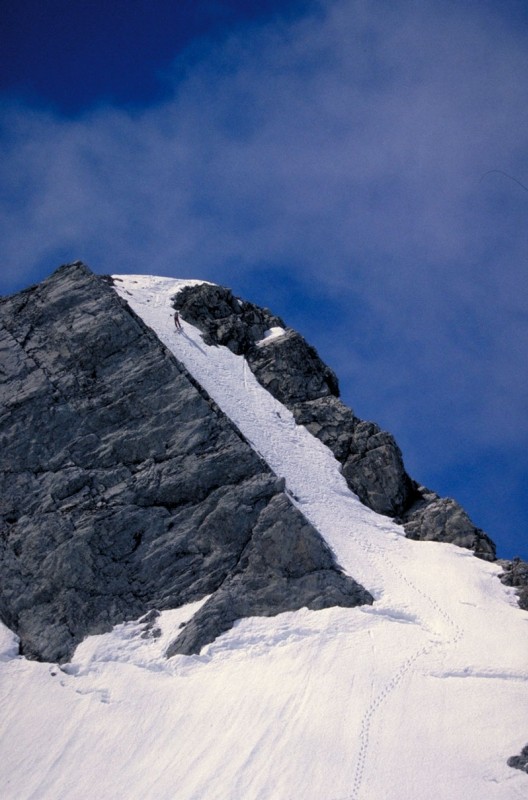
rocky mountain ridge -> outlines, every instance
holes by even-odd
[[[108,630],[113,624],[210,596],[169,648],[167,655],[195,653],[243,616],[272,615],[304,606],[315,609],[373,603],[369,591],[342,572],[323,538],[292,503],[279,480],[189,372],[111,287],[112,280],[93,275],[81,262],[63,266],[42,284],[0,301],[1,403],[0,438],[0,616],[20,637],[23,654],[44,660],[65,661],[83,636]],[[373,423],[361,421],[339,400],[338,379],[303,338],[266,310],[235,298],[230,291],[207,283],[186,288],[174,299],[184,319],[202,329],[206,343],[223,344],[243,355],[261,384],[291,410],[296,420],[326,444],[340,461],[346,481],[363,502],[378,512],[403,520],[409,537],[453,542],[494,560],[494,545],[455,502],[440,498],[409,479],[395,440]],[[285,333],[264,347],[258,345],[272,327],[284,328]],[[523,580],[518,564],[506,573],[508,580]]]

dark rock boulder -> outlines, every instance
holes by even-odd
[[[286,328],[284,335],[267,343],[261,341],[266,328],[285,325],[266,310],[235,298],[229,289],[204,284],[185,288],[174,298],[185,319],[200,328],[209,344],[225,344],[238,354],[243,354],[259,382],[275,397],[292,411],[298,424],[302,424],[330,448],[343,467],[343,474],[349,486],[367,506],[378,512],[402,520],[409,538],[450,542],[473,550],[479,557],[495,560],[495,546],[488,536],[473,524],[466,513],[454,500],[442,498],[411,479],[405,469],[401,452],[393,437],[374,423],[361,420],[339,400],[338,382],[332,370],[323,363],[315,350],[296,332]]]
[[[401,453],[392,436],[373,423],[362,421],[336,397],[331,396],[296,404],[292,408],[296,421],[304,426],[328,446],[343,466],[343,474],[348,484],[363,503],[379,513],[395,517],[401,515],[414,495],[414,487],[405,470]]]
[[[302,401],[338,395],[339,391],[337,378],[331,369],[322,362],[315,349],[308,344],[301,335],[289,328],[283,335],[268,344],[264,343],[260,346],[256,346],[247,352],[246,357],[253,373],[264,388],[287,407]]]
[[[500,563],[505,571],[499,576],[501,581],[508,586],[516,588],[519,599],[519,604],[521,608],[528,611],[528,562],[524,561],[519,558],[516,558],[511,561],[500,560]]]
[[[143,615],[150,609],[168,609],[211,595],[210,605],[217,608],[215,623],[193,624],[195,649],[225,630],[244,607],[265,615],[312,604],[327,605],[372,602],[371,596],[338,569],[321,537],[288,501],[281,483],[173,355],[102,279],[78,263],[61,268],[42,284],[0,302],[0,616],[20,636],[22,652],[31,657],[64,662],[83,636],[108,630],[114,624]],[[281,559],[274,565],[281,537],[297,542],[286,568]],[[282,588],[274,591],[259,572],[264,563]],[[243,555],[256,549],[256,530],[264,558],[244,561]],[[226,606],[224,587],[236,573]],[[297,560],[306,546],[312,557]]]
[[[509,758],[507,762],[508,766],[528,772],[528,744],[521,751],[520,755],[513,756]]]
[[[451,498],[443,498],[423,487],[418,487],[418,499],[405,513],[403,517],[406,533],[409,538],[416,539],[451,543],[474,551],[475,555],[485,560],[494,561],[496,556],[494,543],[482,530],[474,526],[464,509]]]
[[[260,383],[275,397],[287,406],[298,401],[338,394],[338,382],[334,373],[322,362],[317,353],[297,332],[285,328],[283,321],[267,310],[235,297],[228,288],[207,284],[186,287],[180,291],[174,301],[184,319],[198,327],[202,332],[206,343],[226,346],[238,355],[244,355]],[[266,332],[276,327],[285,329],[284,335],[274,340],[273,345],[266,344],[264,339]]]
[[[284,327],[284,323],[267,309],[263,309],[248,302],[236,298],[229,289],[208,283],[204,283],[183,288],[177,295],[177,306],[183,318],[200,329],[204,335],[204,341],[208,344],[222,344],[238,355],[245,354],[254,344],[262,339],[266,331],[273,327]]]

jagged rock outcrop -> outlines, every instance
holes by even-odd
[[[329,447],[343,466],[343,474],[348,484],[363,503],[379,513],[394,517],[400,516],[409,505],[415,495],[414,485],[405,471],[401,452],[390,434],[380,429],[375,423],[362,421],[336,396],[329,396],[294,404],[291,409],[298,424],[302,424]]]
[[[343,466],[343,473],[350,487],[366,505],[378,512],[401,520],[409,538],[450,542],[473,550],[477,556],[489,560],[495,560],[495,546],[489,537],[472,523],[469,517],[455,500],[440,497],[411,479],[405,470],[401,452],[392,436],[374,423],[361,420],[339,400],[338,382],[332,370],[323,363],[314,349],[296,332],[286,328],[284,335],[266,342],[262,341],[266,330],[277,326],[284,327],[284,323],[268,311],[234,297],[229,289],[207,284],[185,287],[174,300],[184,318],[202,330],[208,343],[225,344],[235,353],[244,354],[257,379],[272,394],[292,411],[297,422],[304,425],[330,448]]]
[[[280,482],[186,370],[106,283],[78,262],[61,268],[43,283],[0,301],[0,617],[20,636],[22,651],[31,657],[64,662],[84,635],[102,632],[118,622],[139,617],[152,609],[166,609],[212,595],[172,647],[171,652],[196,652],[245,613],[268,615],[307,606],[315,609],[333,605],[350,606],[373,602],[368,592],[340,571],[322,538],[291,504]]]
[[[473,525],[469,517],[462,507],[451,498],[442,498],[424,487],[418,487],[418,498],[404,514],[403,519],[407,536],[413,539],[436,541],[443,541],[473,550],[475,555],[486,560],[494,560],[495,546],[491,539],[480,529]],[[441,530],[441,538],[438,537]]]
[[[315,349],[306,342],[301,335],[289,328],[281,337],[268,344],[264,342],[261,346],[250,349],[246,356],[250,360],[251,369],[263,387],[287,407],[293,408],[297,403],[339,395],[338,381],[333,371],[322,362]]]
[[[206,344],[222,344],[238,355],[244,354],[257,341],[261,340],[268,329],[275,327],[284,327],[282,320],[272,314],[269,310],[239,299],[223,287],[203,282],[196,287],[186,287],[177,295],[178,308],[187,320],[201,329]]]
[[[528,611],[528,562],[524,561],[517,557],[511,561],[502,560],[499,562],[505,571],[499,576],[501,581],[508,586],[513,587],[517,590],[519,606],[523,609]]]

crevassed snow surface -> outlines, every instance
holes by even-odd
[[[5,627],[0,633],[0,681],[2,720],[0,735],[0,796],[3,800],[53,798],[152,800],[516,800],[528,797],[528,776],[505,763],[528,742],[528,614],[517,609],[514,595],[496,577],[500,569],[455,546],[406,540],[400,527],[364,507],[348,489],[332,453],[293,420],[292,414],[257,384],[244,359],[221,347],[206,347],[198,331],[183,320],[183,334],[175,332],[169,299],[184,285],[195,282],[145,276],[117,276],[116,289],[193,374],[279,476],[283,476],[296,504],[327,540],[342,567],[376,596],[374,607],[288,612],[273,618],[245,619],[194,657],[162,657],[182,621],[188,620],[202,603],[163,613],[158,621],[162,636],[144,640],[140,623],[125,623],[106,635],[90,637],[79,646],[71,663],[61,668],[18,658],[15,638]]]

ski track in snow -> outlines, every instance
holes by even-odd
[[[374,594],[376,612],[397,618],[406,612],[398,608],[398,585],[412,591],[418,598],[416,605],[423,614],[420,624],[434,637],[403,659],[389,679],[375,694],[363,714],[359,736],[359,744],[350,794],[330,800],[360,800],[366,765],[368,761],[371,729],[380,708],[417,662],[437,649],[454,648],[465,634],[445,606],[410,579],[389,554],[400,558],[405,547],[422,545],[409,543],[400,527],[363,506],[349,489],[340,472],[340,466],[329,450],[303,427],[296,424],[292,414],[259,385],[243,357],[234,355],[226,347],[209,347],[204,344],[199,331],[184,321],[184,335],[175,334],[171,311],[171,298],[189,281],[120,275],[116,290],[156,333],[161,340],[188,369],[276,474],[285,478],[287,491],[296,505],[327,541],[341,566]]]

